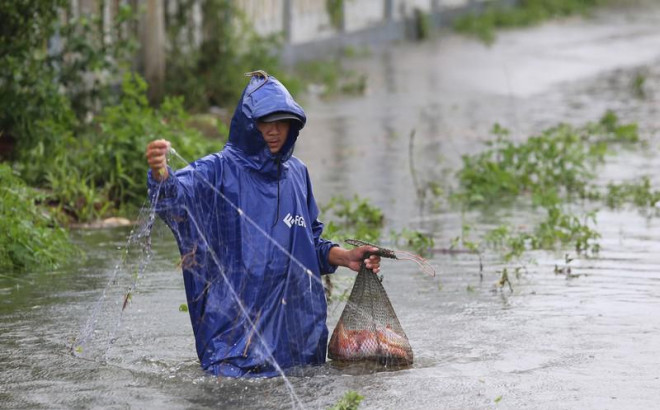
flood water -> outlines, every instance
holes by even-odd
[[[598,258],[571,261],[572,277],[554,274],[554,265],[564,263],[564,252],[536,252],[520,277],[512,279],[513,291],[494,286],[503,266],[496,255],[485,255],[482,281],[476,255],[436,253],[431,259],[437,278],[426,277],[407,261],[383,261],[384,284],[414,350],[416,364],[405,370],[377,372],[330,365],[312,369],[306,376],[263,380],[217,380],[203,374],[197,361],[188,314],[178,310],[185,298],[174,239],[162,222],[155,224],[152,253],[128,308],[120,315],[123,294],[130,281],[111,282],[126,252],[129,229],[74,232],[76,238],[90,258],[77,269],[14,277],[0,276],[0,408],[328,408],[351,389],[365,396],[361,409],[565,408],[654,408],[660,400],[660,222],[631,209],[602,210],[597,213],[602,250]],[[457,168],[461,154],[478,152],[496,121],[511,130],[516,138],[533,134],[559,122],[579,124],[597,120],[608,109],[614,109],[624,122],[638,122],[644,138],[650,141],[648,150],[615,152],[598,173],[602,183],[649,175],[658,190],[660,121],[660,6],[601,13],[593,20],[573,19],[528,30],[503,33],[492,47],[451,34],[420,44],[402,44],[350,64],[369,75],[367,96],[323,101],[310,97],[302,102],[310,120],[297,145],[296,155],[308,164],[318,202],[325,203],[334,195],[361,195],[385,211],[388,229],[422,229],[434,234],[436,247],[448,247],[451,238],[459,236],[463,219],[458,212],[419,210],[408,161],[409,136],[414,129],[414,165],[421,180],[452,177],[443,170]],[[98,321],[96,329],[112,329],[114,343],[97,347],[104,359],[88,360],[71,355],[69,348],[91,316]],[[524,224],[525,210],[500,209],[491,215],[468,215],[485,226],[512,214]],[[645,99],[635,96],[630,83],[639,72],[645,76]],[[342,304],[330,306],[328,323],[331,330],[342,311]],[[105,291],[108,308],[94,312]],[[347,280],[352,273],[340,269],[337,280]]]

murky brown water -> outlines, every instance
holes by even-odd
[[[371,373],[328,366],[311,370],[308,376],[289,379],[294,393],[281,380],[217,381],[201,373],[196,359],[188,315],[177,310],[185,298],[172,236],[160,223],[154,235],[154,253],[131,304],[121,318],[100,312],[97,319],[116,328],[116,343],[107,346],[107,364],[72,357],[67,348],[91,314],[103,290],[118,288],[108,282],[123,254],[128,230],[77,232],[77,239],[89,251],[90,260],[77,270],[0,279],[0,407],[7,408],[290,408],[297,404],[307,408],[329,408],[349,389],[365,395],[362,408],[378,409],[479,408],[654,408],[660,400],[660,221],[645,218],[633,210],[601,211],[597,214],[602,248],[599,258],[571,262],[575,279],[553,274],[554,265],[563,263],[563,253],[535,253],[524,274],[513,282],[514,292],[494,287],[501,266],[495,255],[486,258],[484,280],[480,282],[475,255],[437,255],[431,260],[439,274],[434,280],[421,274],[412,263],[384,261],[384,284],[415,351],[416,365],[404,371]],[[318,201],[324,203],[334,194],[360,194],[385,210],[389,227],[432,230],[441,248],[460,233],[461,215],[449,212],[419,214],[408,164],[409,133],[415,129],[415,165],[422,178],[442,177],[442,169],[457,167],[461,153],[477,152],[496,121],[523,137],[561,121],[578,124],[597,120],[606,109],[613,109],[626,121],[637,121],[652,145],[644,152],[623,152],[611,157],[599,176],[603,182],[650,174],[657,189],[660,166],[657,153],[660,124],[660,9],[650,11],[609,13],[589,22],[573,20],[526,31],[507,32],[490,48],[464,38],[448,36],[423,44],[392,47],[388,52],[353,64],[370,75],[368,96],[321,102],[310,98],[304,104],[310,119],[296,152],[309,165]],[[629,83],[638,71],[646,76],[647,99],[634,97]],[[329,324],[331,328],[341,312],[341,306],[331,306]],[[525,220],[524,210],[501,210],[502,214]]]

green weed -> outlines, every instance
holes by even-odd
[[[403,228],[401,232],[391,232],[392,240],[399,246],[400,244],[406,248],[411,250],[421,256],[426,256],[431,253],[435,243],[434,242],[433,236],[419,231]]]
[[[429,38],[431,34],[432,24],[432,19],[429,13],[425,12],[418,8],[414,8],[414,36],[415,40],[421,41]]]
[[[487,145],[491,148],[479,154],[463,156],[463,168],[457,172],[461,190],[454,195],[454,199],[466,204],[473,205],[485,203],[489,204],[513,200],[520,195],[529,194],[536,205],[547,206],[554,206],[567,196],[586,197],[588,190],[588,186],[593,177],[593,169],[595,165],[602,162],[607,151],[608,143],[617,142],[639,142],[637,124],[619,125],[616,115],[608,111],[598,123],[576,128],[565,124],[548,129],[538,136],[533,136],[521,143],[516,143],[509,139],[509,131],[497,125],[492,130],[497,139]]]
[[[568,279],[576,278],[582,275],[573,273],[570,264],[574,259],[569,256],[569,254],[565,254],[565,259],[564,265],[560,267],[557,263],[554,268],[554,273],[557,275],[564,275]]]
[[[596,255],[600,249],[598,242],[600,235],[595,228],[596,221],[595,212],[587,212],[581,215],[574,214],[566,203],[578,199],[598,200],[605,198],[609,206],[620,206],[623,202],[630,201],[641,207],[653,208],[660,199],[660,194],[652,190],[648,178],[637,184],[608,185],[608,193],[604,196],[593,185],[596,167],[603,162],[611,144],[632,144],[640,142],[637,124],[620,124],[616,115],[608,110],[598,122],[576,127],[563,124],[549,129],[520,143],[510,140],[508,131],[496,124],[493,130],[496,140],[488,144],[489,149],[479,154],[463,156],[463,166],[457,173],[460,187],[452,196],[453,201],[466,208],[484,204],[508,204],[527,197],[533,205],[542,207],[546,213],[544,219],[530,229],[514,230],[507,224],[503,224],[485,233],[482,238],[475,241],[468,239],[469,225],[463,224],[462,235],[452,240],[452,247],[459,245],[480,253],[488,247],[501,253],[504,260],[509,261],[520,258],[527,251],[544,249],[554,250],[572,247],[579,255]]]
[[[589,254],[595,254],[599,252],[600,246],[596,241],[600,238],[600,234],[588,225],[596,223],[596,217],[595,212],[587,213],[582,219],[572,214],[567,213],[559,207],[551,207],[547,209],[547,217],[536,227],[532,236],[530,236],[530,245],[531,249],[555,249],[559,246],[564,247],[572,244],[578,254],[586,253]]]
[[[327,59],[302,62],[297,64],[293,70],[294,74],[302,84],[313,84],[320,87],[321,91],[320,95],[325,98],[331,97],[339,94],[352,95],[362,95],[366,91],[367,81],[367,75],[355,71],[344,68],[341,58]]]
[[[335,30],[342,30],[344,23],[344,0],[325,0],[326,11],[331,25]]]
[[[621,183],[620,184],[610,183],[607,186],[607,191],[605,195],[604,200],[608,207],[613,208],[620,208],[626,203],[631,203],[640,209],[647,211],[656,210],[660,200],[660,191],[652,189],[651,181],[648,176],[644,176],[640,180]]]
[[[454,250],[461,248],[472,252],[481,253],[481,247],[480,243],[475,241],[471,239],[470,234],[473,228],[469,225],[464,223],[461,229],[461,234],[450,241],[450,249]]]
[[[381,209],[371,204],[369,200],[355,195],[351,200],[342,196],[335,196],[325,205],[321,207],[322,217],[326,222],[323,234],[324,238],[340,243],[346,239],[353,238],[378,244],[381,240],[384,223],[384,215]],[[415,230],[404,228],[399,232],[391,231],[390,236],[393,242],[422,255],[428,254],[435,244],[432,236]]]
[[[194,158],[222,148],[224,140],[214,141],[205,138],[196,130],[187,126],[188,117],[183,110],[181,98],[166,98],[158,110],[150,106],[146,95],[147,85],[138,75],[125,74],[119,104],[106,107],[87,128],[79,130],[77,137],[61,125],[52,122],[44,123],[43,129],[60,135],[47,146],[41,143],[24,154],[26,160],[22,162],[21,173],[29,177],[33,175],[44,180],[36,179],[30,182],[48,187],[48,200],[61,211],[59,216],[65,221],[70,220],[82,222],[100,218],[111,212],[131,212],[142,204],[146,195],[145,180],[148,168],[143,156],[147,142],[158,137],[170,140],[179,154],[186,158]]]
[[[638,71],[634,76],[631,82],[631,87],[633,95],[638,98],[642,99],[646,98],[646,93],[645,86],[647,78],[646,74],[640,71]]]
[[[453,23],[454,30],[460,33],[473,36],[490,45],[496,40],[496,29],[507,28],[528,27],[552,19],[565,17],[578,14],[586,14],[598,6],[606,4],[611,0],[519,0],[516,6],[505,8],[497,6],[488,6],[482,13],[467,15],[459,18]]]
[[[133,57],[138,48],[137,38],[128,34],[126,27],[137,23],[138,17],[129,5],[125,4],[118,8],[116,15],[108,28],[105,28],[101,15],[84,15],[69,20],[58,29],[62,39],[62,49],[49,59],[49,64],[58,68],[57,78],[74,111],[80,120],[84,120],[91,114],[97,114],[102,107],[118,103],[118,96],[114,88],[121,82],[122,74],[131,68]]]
[[[356,195],[351,200],[342,196],[333,196],[327,205],[321,207],[324,218],[329,221],[325,224],[324,237],[335,242],[341,242],[348,238],[356,238],[364,241],[378,243],[381,238],[381,233],[384,223],[384,216],[381,209],[371,204],[367,199],[361,198]]]
[[[342,398],[339,402],[338,402],[328,410],[356,410],[359,406],[364,397],[355,391],[348,391]]]
[[[500,278],[497,284],[501,288],[505,286],[503,285],[508,285],[509,288],[511,292],[513,292],[513,288],[508,275],[508,270],[506,267],[502,269]]]
[[[22,271],[51,269],[60,266],[73,257],[79,257],[83,255],[70,242],[66,231],[58,226],[55,221],[50,218],[44,208],[37,205],[43,201],[43,196],[25,185],[22,181],[7,164],[0,163],[0,232],[4,233],[0,237],[0,270]]]
[[[208,0],[201,3],[203,18],[202,27],[203,37],[199,46],[194,42],[195,35],[189,22],[193,18],[195,3],[190,1],[179,3],[176,13],[167,15],[168,39],[167,65],[165,89],[167,95],[184,97],[185,108],[197,112],[203,112],[213,106],[232,108],[239,98],[245,85],[243,73],[262,69],[281,80],[294,95],[301,88],[300,82],[293,76],[288,76],[281,67],[279,56],[283,40],[280,35],[270,36],[259,36],[251,23],[234,2],[223,0]]]

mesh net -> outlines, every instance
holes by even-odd
[[[385,365],[407,366],[413,363],[413,352],[407,337],[399,321],[392,305],[377,275],[363,265],[357,276],[347,303],[334,330],[329,343],[328,352],[329,359],[343,361],[373,361]]]
[[[306,365],[324,363],[326,355],[327,331],[325,324],[327,307],[316,254],[282,246],[279,243],[289,243],[289,234],[315,219],[299,222],[285,211],[278,213],[279,231],[274,224],[276,209],[267,214],[262,203],[252,202],[240,203],[237,198],[229,197],[194,168],[189,171],[191,197],[207,199],[167,205],[159,200],[162,187],[157,186],[154,195],[160,205],[158,218],[154,207],[142,209],[139,226],[131,233],[125,257],[108,276],[107,285],[78,336],[72,343],[72,351],[77,357],[126,364],[135,340],[148,340],[160,327],[146,326],[141,310],[130,308],[139,292],[138,286],[151,259],[151,232],[155,222],[162,218],[173,230],[182,255],[178,266],[183,270],[183,284],[186,289],[187,306],[194,334],[197,351],[202,367],[210,373],[233,377],[282,375],[294,398],[295,394],[286,376],[306,374]],[[348,302],[330,342],[329,357],[336,360],[369,360],[382,364],[407,365],[413,362],[412,349],[378,277],[363,266],[357,277]],[[414,260],[422,266],[421,258],[379,248],[380,257]],[[182,299],[159,302],[158,308],[179,311]],[[347,242],[355,246],[371,245],[357,241]],[[254,274],[266,270],[274,274],[258,276]],[[161,269],[172,272],[172,266],[167,264]],[[142,305],[147,316],[154,313]],[[188,162],[174,153],[181,163]],[[153,283],[148,292],[159,286]],[[128,338],[123,330],[129,330]]]

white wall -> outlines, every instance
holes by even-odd
[[[326,9],[326,0],[289,0],[291,5],[291,27],[290,40],[292,44],[301,44],[331,37],[336,34],[335,28],[331,26]],[[285,27],[285,17],[283,12],[286,0],[236,0],[239,7],[243,9],[253,23],[260,34],[269,34],[283,31]],[[345,6],[345,31],[349,33],[369,28],[378,25],[386,19],[385,10],[387,0],[344,0]],[[393,20],[398,21],[412,16],[414,9],[419,9],[427,13],[431,11],[434,0],[391,0],[393,7]],[[495,0],[435,0],[439,10],[464,7],[473,2],[487,3]]]

